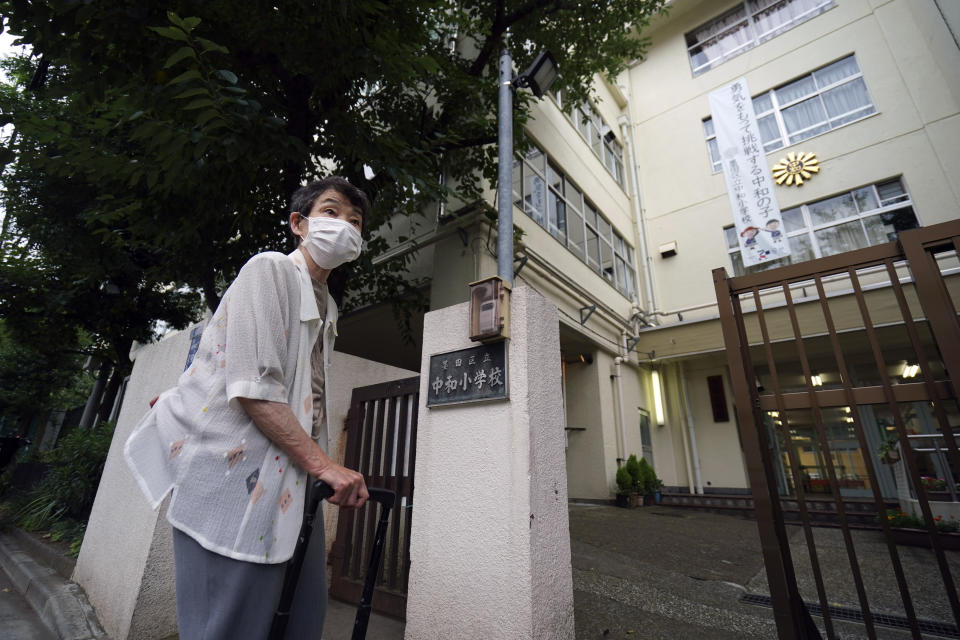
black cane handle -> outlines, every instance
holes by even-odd
[[[379,503],[387,510],[392,509],[396,499],[396,495],[394,491],[386,489],[368,487],[368,492],[371,500]],[[314,495],[321,499],[328,499],[334,495],[334,490],[328,485],[322,481],[315,481],[313,488]]]

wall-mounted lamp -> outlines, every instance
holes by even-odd
[[[913,364],[905,363],[901,376],[903,378],[912,378],[916,376],[919,371],[919,365]]]
[[[654,415],[657,426],[663,426],[665,423],[665,415],[663,405],[661,382],[659,373],[655,368],[652,372],[652,381],[654,400]]]
[[[811,382],[812,386],[822,386],[823,384],[822,377],[818,374],[813,374],[811,377]]]
[[[549,89],[558,77],[558,66],[551,53],[543,50],[524,72],[517,77],[514,83],[517,87],[528,87],[539,99]]]

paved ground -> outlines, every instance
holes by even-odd
[[[733,516],[712,514],[676,507],[652,507],[630,510],[606,506],[570,505],[570,521],[576,629],[577,640],[654,639],[729,640],[772,639],[777,637],[771,609],[739,602],[740,594],[767,592],[756,522]],[[854,532],[860,567],[866,578],[871,607],[896,614],[902,606],[890,570],[888,553],[877,532]],[[951,622],[943,590],[929,550],[898,546],[920,616]],[[815,529],[815,542],[832,604],[858,607],[840,531]],[[0,572],[0,638],[48,639],[56,636],[44,635],[17,594],[1,590],[10,588]],[[325,637],[331,640],[350,638],[356,607],[331,600]],[[806,599],[816,602],[801,529],[789,527],[800,588]],[[367,636],[371,640],[403,640],[403,623],[373,614]],[[868,637],[862,624],[836,622],[835,637],[843,640]],[[883,640],[909,639],[910,633],[878,626],[877,637]],[[949,552],[952,572],[960,578],[960,552]],[[822,630],[822,619],[813,617]]]
[[[0,640],[55,640],[56,636],[45,626],[3,571],[0,571]]]

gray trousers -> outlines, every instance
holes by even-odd
[[[263,640],[267,638],[275,611],[279,601],[287,563],[261,564],[235,560],[204,549],[192,538],[174,527],[173,532],[178,623],[180,640]],[[321,639],[327,604],[327,592],[325,558],[325,537],[321,509],[316,519],[299,580],[285,637],[291,640]]]

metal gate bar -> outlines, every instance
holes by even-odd
[[[403,619],[406,609],[406,589],[409,571],[409,534],[411,526],[411,515],[419,378],[414,378],[354,389],[347,421],[347,438],[344,465],[362,472],[368,486],[393,489],[397,494],[397,500],[386,536],[384,553],[377,578],[373,609]],[[378,513],[376,505],[370,503],[358,511],[340,511],[336,539],[329,559],[334,571],[330,589],[331,595],[350,601],[358,601],[374,535]]]
[[[840,523],[844,542],[859,601],[864,615],[864,621],[869,639],[875,640],[876,634],[851,533],[845,507],[840,495],[840,486],[836,472],[820,405],[819,405],[816,391],[812,383],[812,373],[804,345],[803,337],[788,284],[784,281],[781,285],[783,290],[799,357],[811,408],[813,412],[820,448],[827,470],[830,488]],[[823,288],[818,274],[814,278],[818,291]],[[827,635],[832,639],[833,635]]]
[[[960,255],[960,221],[900,233],[899,241],[728,280],[724,269],[715,270],[713,275],[741,433],[779,636],[783,639],[820,637],[800,597],[788,539],[783,525],[781,499],[797,503],[825,629],[829,638],[835,637],[827,587],[821,574],[798,449],[788,425],[787,411],[804,409],[810,436],[802,439],[820,471],[825,473],[867,634],[875,639],[874,620],[844,501],[837,466],[855,450],[831,443],[831,437],[857,442],[863,463],[855,473],[868,481],[908,624],[914,638],[921,639],[921,627],[902,560],[886,517],[885,502],[864,419],[857,407],[863,405],[885,406],[900,445],[901,463],[914,490],[955,623],[960,628],[960,603],[927,493],[920,478],[920,468],[898,403],[929,402],[948,451],[947,482],[955,482],[960,469],[960,452],[943,403],[960,397],[960,379],[951,374],[960,370],[960,324],[939,263],[944,253]],[[893,385],[859,272],[866,269],[872,278],[885,273],[896,302],[893,312],[898,312],[909,341],[899,348],[911,348],[924,378],[920,381]],[[848,279],[853,290],[843,292],[848,321],[860,316],[859,324],[848,329],[862,332],[870,348],[859,353],[875,365],[881,384],[856,385],[841,346],[840,333],[829,304],[824,278],[833,276]],[[784,392],[763,303],[764,293],[777,293],[782,300],[780,331],[791,336],[802,375],[801,392]],[[906,257],[914,287],[948,379],[940,381],[925,349],[895,266]],[[740,297],[751,297],[773,393],[762,394],[757,385]],[[820,363],[832,353],[841,388],[821,389],[814,385],[812,364],[804,340],[826,338],[813,353]],[[769,438],[784,440],[795,496],[778,494],[774,455],[784,462]],[[846,406],[848,435],[834,436],[837,419],[831,419],[829,433],[824,408]],[[802,319],[790,287],[809,286],[812,281],[820,305],[804,300]],[[827,331],[803,335],[806,319],[825,324]],[[776,411],[784,420],[771,421],[769,433],[764,420],[764,412]],[[819,307],[820,317],[807,315]],[[784,313],[789,319],[789,329],[783,323]],[[855,308],[846,303],[852,297]]]
[[[787,454],[790,460],[799,511],[818,596],[823,613],[824,623],[829,638],[834,637],[833,625],[816,550],[802,477],[801,467],[793,441],[790,429],[784,429],[780,432],[786,440]],[[752,291],[758,320],[761,330],[767,363],[773,384],[778,414],[786,418],[786,410],[775,360],[773,354],[759,288],[753,286]]]
[[[761,549],[767,574],[778,634],[780,640],[804,640],[815,636],[805,633],[803,603],[799,594],[780,502],[775,494],[776,488],[773,465],[761,452],[769,450],[769,443],[764,428],[746,428],[741,430],[741,438],[745,449],[748,475],[751,485],[761,542]],[[737,402],[735,406],[740,424],[761,426],[757,388],[747,382],[755,379],[745,327],[743,323],[739,297],[731,294],[725,270],[719,269],[713,272],[718,298],[718,309],[729,359],[732,363],[731,382]]]
[[[890,524],[886,517],[879,518],[906,614],[911,626],[912,635],[915,640],[921,640],[919,626],[901,561],[890,532]],[[816,283],[821,305],[844,390],[850,407],[856,407],[851,379],[846,363],[821,279],[817,276]],[[881,493],[873,457],[865,454],[863,457],[878,514],[885,514],[886,507]],[[862,452],[868,452],[870,448],[859,411],[851,411],[856,435]],[[861,310],[865,309],[865,301],[861,293],[857,295],[858,303],[862,303]],[[852,281],[858,277],[852,269],[850,275]],[[864,323],[869,324],[865,317]]]
[[[924,246],[923,238],[918,235],[904,237],[902,244],[905,254],[910,262],[910,267],[915,279],[915,285],[922,300],[926,298],[941,300],[943,304],[931,306],[930,310],[924,307],[928,320],[935,335],[943,338],[937,343],[944,342],[940,347],[946,362],[960,362],[960,326],[957,321],[957,313],[932,254],[938,247],[935,241],[929,248]],[[947,423],[941,423],[942,432],[949,451],[954,470],[960,472],[960,453],[951,429]],[[960,398],[960,379],[951,374],[950,379],[953,386],[954,397]],[[952,244],[955,250],[960,244],[956,235],[952,239]]]

